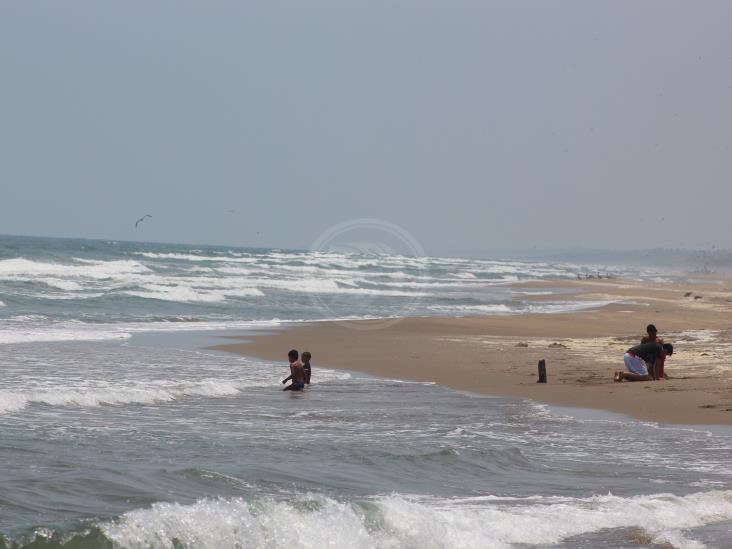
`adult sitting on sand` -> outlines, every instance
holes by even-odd
[[[646,327],[647,335],[643,336],[640,343],[649,343],[654,342],[662,345],[664,343],[663,339],[659,338],[657,334],[657,329],[654,324],[650,324]],[[665,363],[665,353],[657,359],[655,367],[655,377],[658,379],[667,378],[664,371]]]
[[[283,389],[285,391],[302,391],[304,388],[304,384],[305,376],[303,366],[299,359],[299,355],[298,351],[293,349],[288,354],[290,365],[290,375],[282,381],[283,384],[290,380],[293,380],[291,384]]]
[[[624,356],[624,363],[629,372],[616,371],[614,375],[614,381],[619,382],[625,379],[632,381],[646,381],[656,379],[655,374],[655,366],[660,356],[663,355],[671,356],[673,353],[673,346],[668,343],[660,344],[653,342],[638,345],[628,350]]]

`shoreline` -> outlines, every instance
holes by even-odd
[[[559,286],[575,290],[571,295],[537,296],[537,302],[546,299],[587,300],[609,299],[615,303],[598,308],[566,313],[468,317],[406,317],[386,327],[378,319],[341,322],[329,321],[287,325],[262,334],[231,338],[237,341],[207,348],[276,361],[286,366],[286,354],[290,347],[313,352],[313,380],[316,384],[318,366],[356,371],[380,377],[433,382],[449,388],[490,395],[526,398],[556,406],[600,409],[656,422],[689,425],[732,425],[732,352],[732,308],[732,289],[727,279],[714,279],[705,284],[636,283],[621,280],[589,281],[541,281],[522,283],[519,288],[555,288]],[[663,339],[674,344],[675,354],[667,360],[668,381],[613,383],[612,371],[623,368],[623,352],[639,342],[647,323],[656,324]],[[546,359],[549,383],[537,384],[537,363]]]

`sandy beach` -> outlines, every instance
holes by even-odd
[[[561,288],[570,292],[573,300],[614,301],[607,306],[573,313],[449,318],[406,318],[385,327],[381,321],[325,322],[294,325],[252,338],[230,341],[213,348],[282,362],[284,371],[286,352],[291,348],[312,351],[315,383],[319,366],[351,370],[389,378],[432,382],[459,390],[532,399],[554,405],[601,409],[627,414],[640,419],[679,424],[732,424],[732,286],[726,277],[708,277],[693,284],[643,283],[621,280],[542,281],[519,284],[517,288],[537,291]],[[613,370],[623,369],[623,352],[640,341],[647,323],[657,324],[660,336],[675,346],[675,354],[667,360],[666,371],[670,379],[653,382],[612,382]],[[540,359],[547,360],[548,384],[537,384],[537,365]],[[536,295],[533,300],[557,299],[557,295]]]

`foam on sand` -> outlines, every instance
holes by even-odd
[[[624,498],[610,495],[579,499],[535,496],[521,503],[485,500],[438,500],[397,495],[383,496],[354,503],[338,501],[322,495],[307,495],[284,501],[265,499],[250,501],[239,499],[205,499],[190,505],[158,503],[147,509],[132,510],[114,521],[98,525],[106,536],[120,546],[134,548],[172,548],[269,547],[277,548],[318,547],[363,548],[411,547],[428,548],[455,547],[510,547],[516,544],[553,544],[577,536],[591,534],[607,529],[639,529],[656,543],[687,549],[702,548],[703,544],[694,540],[687,530],[710,524],[732,520],[732,491],[710,491],[681,496],[657,494]]]

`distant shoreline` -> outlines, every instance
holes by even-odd
[[[607,300],[616,302],[597,309],[570,313],[467,317],[433,317],[405,318],[384,328],[382,321],[323,322],[288,325],[267,334],[245,336],[246,341],[216,345],[213,349],[278,361],[284,364],[287,350],[294,348],[312,351],[315,383],[319,366],[358,371],[382,377],[435,382],[443,386],[486,394],[528,398],[559,406],[602,409],[662,423],[732,425],[732,354],[725,354],[725,349],[732,350],[732,286],[725,278],[711,277],[703,284],[629,282],[625,280],[535,281],[516,285],[521,288],[566,287],[578,290],[570,295],[537,295],[535,299]],[[612,383],[612,371],[623,368],[622,354],[639,340],[647,323],[658,325],[660,334],[675,345],[677,352],[667,361],[667,371],[672,379],[654,382]],[[547,361],[549,384],[537,384],[537,363],[541,358]]]

